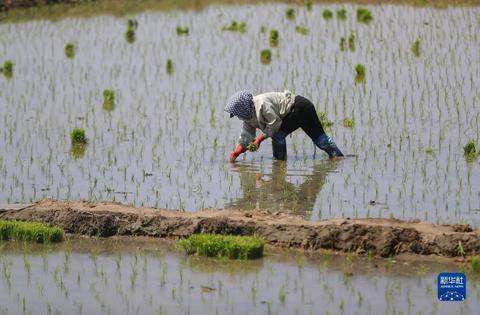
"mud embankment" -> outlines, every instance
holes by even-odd
[[[437,255],[451,257],[464,255],[468,256],[480,254],[480,230],[473,231],[469,225],[434,225],[428,222],[412,221],[404,221],[393,219],[345,219],[325,220],[316,222],[308,221],[298,217],[280,213],[248,212],[213,209],[192,213],[150,208],[137,208],[114,203],[99,203],[44,200],[36,203],[25,209],[0,212],[0,219],[10,219],[46,222],[63,227],[67,233],[106,237],[116,235],[133,235],[166,238],[176,238],[185,237],[195,233],[206,233],[248,235],[256,235],[265,239],[270,245],[311,250],[324,249],[361,254],[369,253],[385,257],[401,254]]]

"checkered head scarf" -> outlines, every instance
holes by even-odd
[[[251,118],[254,111],[253,99],[253,95],[249,92],[245,91],[240,91],[233,94],[228,101],[224,109],[226,112],[230,113],[230,118],[236,116],[242,120],[248,120]]]

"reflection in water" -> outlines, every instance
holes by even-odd
[[[326,176],[337,168],[339,160],[327,160],[313,165],[308,174],[303,171],[296,174],[296,170],[288,169],[286,161],[272,161],[271,174],[264,174],[257,168],[251,165],[241,164],[232,164],[233,171],[237,172],[240,176],[240,184],[243,191],[243,197],[225,205],[226,208],[243,209],[258,209],[288,212],[304,216],[309,216],[313,209],[317,196],[321,190],[325,182]],[[302,179],[301,184],[294,184],[290,179],[301,175]]]

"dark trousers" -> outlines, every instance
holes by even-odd
[[[325,133],[324,129],[319,120],[314,106],[311,101],[304,97],[299,95],[297,95],[290,112],[284,117],[279,131],[272,138],[272,145],[274,158],[281,160],[285,160],[287,155],[286,148],[286,142],[285,137],[297,129],[302,128],[309,137],[314,141],[321,135]]]

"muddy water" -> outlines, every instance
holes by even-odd
[[[470,138],[480,142],[479,121],[480,72],[478,7],[438,9],[385,5],[369,7],[374,18],[370,25],[358,24],[355,19],[356,5],[346,5],[347,21],[321,18],[324,8],[338,10],[340,5],[314,5],[311,12],[302,6],[296,7],[296,20],[285,19],[286,4],[261,4],[237,6],[212,5],[198,11],[146,11],[125,16],[69,17],[56,21],[38,19],[17,23],[0,23],[0,62],[10,59],[15,62],[13,79],[0,77],[0,203],[26,202],[43,198],[105,200],[193,211],[206,207],[265,208],[293,212],[312,219],[339,217],[390,217],[426,219],[435,223],[467,222],[480,227],[480,160],[468,164],[462,155],[463,146]],[[239,89],[249,89],[255,93],[285,88],[308,97],[334,124],[328,131],[344,152],[355,156],[330,162],[300,130],[288,138],[289,159],[286,163],[273,161],[268,139],[257,153],[248,153],[233,165],[225,162],[242,126],[239,120],[229,118],[222,110],[229,95]],[[74,127],[85,128],[89,142],[85,151],[72,154],[69,134]],[[267,65],[260,64],[260,50],[269,48],[268,33],[272,27],[280,31],[280,46],[272,49],[272,63]],[[126,18],[135,18],[139,24],[133,44],[125,40]],[[366,84],[354,85],[354,66],[359,63],[366,66]],[[353,32],[356,38],[355,50],[339,51],[340,37],[349,37]],[[234,20],[247,23],[246,33],[220,31]],[[103,107],[103,92],[106,88],[115,90],[115,108]],[[63,49],[68,41],[76,45],[75,58],[67,59]],[[421,40],[421,55],[417,59],[410,50],[415,39]],[[190,27],[189,36],[176,36],[176,26]],[[355,118],[354,128],[343,127],[344,118]],[[297,25],[308,27],[310,32],[306,36],[295,31]],[[173,60],[173,73],[169,75],[166,70],[167,59]]]
[[[471,314],[480,307],[480,292],[478,279],[467,273],[468,284],[467,299],[464,303],[440,303],[436,297],[436,275],[442,271],[459,271],[461,266],[453,264],[378,260],[369,261],[365,258],[355,257],[346,258],[328,255],[306,256],[301,253],[268,251],[265,258],[248,262],[236,262],[187,256],[175,249],[174,244],[151,240],[130,240],[121,238],[112,240],[92,239],[74,240],[58,246],[42,246],[2,244],[3,248],[0,257],[2,276],[0,283],[0,314],[11,314],[153,314],[318,314],[320,308],[324,314],[420,314]]]

